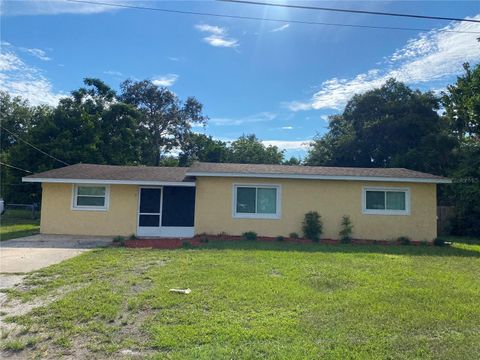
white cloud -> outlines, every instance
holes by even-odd
[[[12,96],[19,96],[27,100],[33,105],[47,104],[52,106],[57,104],[60,98],[67,96],[62,93],[57,93],[53,91],[52,85],[48,79],[44,76],[41,70],[27,64],[13,51],[4,51],[0,56],[0,86],[0,90],[6,91]]]
[[[207,24],[198,24],[194,27],[201,32],[209,33],[210,34],[202,39],[212,46],[217,47],[223,47],[234,48],[238,46],[238,40],[230,37],[228,37],[228,32],[226,28]]]
[[[35,1],[4,1],[2,5],[2,15],[16,16],[23,15],[47,15],[70,14],[90,14],[106,12],[120,11],[122,8],[106,5],[82,3],[54,0],[37,0]],[[128,4],[134,3],[139,4],[135,1],[116,0],[115,4]],[[97,0],[97,2],[102,2],[101,0]],[[103,2],[107,3],[110,1],[104,1]]]
[[[329,115],[323,114],[325,115],[321,115],[320,118],[325,121],[328,122],[329,120]]]
[[[410,85],[427,84],[436,81],[451,81],[453,76],[457,75],[463,71],[462,65],[465,61],[474,64],[480,62],[480,47],[477,40],[478,34],[470,33],[458,33],[433,30],[408,41],[404,47],[395,51],[387,60],[382,63],[385,67],[384,69],[372,69],[348,79],[342,78],[334,78],[324,81],[317,92],[307,101],[294,101],[287,104],[288,108],[293,111],[317,109],[341,109],[354,94],[362,93],[380,86],[389,78],[395,78]],[[450,30],[471,32],[480,30],[477,23],[452,23],[443,29]],[[480,14],[473,18],[480,21]]]
[[[269,31],[273,32],[276,32],[283,31],[289,28],[290,24],[286,24],[284,25],[283,25],[279,27],[275,28]]]
[[[152,79],[152,83],[155,85],[164,87],[168,87],[173,85],[177,80],[179,76],[180,75],[174,74],[166,74]]]
[[[104,74],[116,77],[122,77],[123,75],[124,74],[118,71],[112,70],[106,70],[108,71],[104,71]]]
[[[292,130],[295,128],[291,126],[284,126],[280,128],[283,130]]]
[[[212,34],[219,35],[225,35],[226,33],[226,29],[218,26],[216,26],[205,24],[198,24],[194,27],[198,30],[202,32],[208,32]]]
[[[44,61],[48,61],[53,60],[47,55],[46,51],[42,50],[43,49],[34,48],[20,47],[14,46],[10,43],[2,40],[0,44],[2,48],[7,47],[8,47],[10,51],[20,51],[26,53],[39,59]]]
[[[268,112],[262,112],[243,117],[237,118],[213,118],[209,120],[209,124],[212,124],[220,126],[224,126],[228,125],[231,126],[235,126],[242,125],[248,123],[253,123],[269,121],[273,120],[278,116],[274,113]]]
[[[10,52],[4,52],[0,53],[0,71],[10,71],[15,70],[19,68],[23,65],[23,63],[14,53]]]
[[[34,48],[26,48],[22,47],[19,49],[41,60],[46,61],[50,61],[51,59],[52,58],[48,57],[45,51],[40,49]]]
[[[261,142],[266,146],[272,145],[273,146],[277,146],[279,149],[284,150],[306,150],[309,148],[311,140],[306,139],[306,140],[297,141],[277,140],[265,140]]]

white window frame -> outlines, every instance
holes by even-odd
[[[72,184],[72,195],[71,210],[88,211],[108,211],[109,207],[110,187],[109,185],[101,184]],[[104,206],[87,206],[77,205],[78,189],[80,187],[105,187],[105,196],[104,194],[105,199]],[[102,196],[97,196],[100,197]]]
[[[409,187],[363,187],[362,194],[362,213],[368,215],[410,215],[411,193]],[[405,210],[391,210],[387,209],[383,210],[379,209],[374,209],[376,210],[366,208],[366,191],[381,191],[385,192],[385,198],[386,196],[386,192],[392,191],[393,192],[405,192]],[[385,206],[386,204],[386,198],[385,200]]]
[[[232,218],[257,219],[281,219],[281,185],[275,184],[255,184],[239,183],[237,184],[233,184],[232,193]],[[251,188],[261,188],[276,189],[276,213],[272,214],[258,213],[237,213],[237,189],[242,187]],[[257,206],[257,200],[256,203]]]

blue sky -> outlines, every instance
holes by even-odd
[[[167,86],[181,98],[194,95],[203,104],[210,121],[206,129],[194,129],[224,140],[232,140],[245,133],[254,133],[268,144],[274,144],[287,150],[287,155],[303,156],[309,140],[317,133],[325,133],[329,115],[341,112],[347,100],[353,95],[381,85],[387,78],[393,76],[415,88],[441,91],[461,73],[462,62],[480,63],[480,44],[475,40],[480,34],[447,32],[438,30],[480,31],[480,24],[374,16],[203,1],[114,1],[109,2],[179,10],[286,19],[284,23],[165,13],[59,1],[4,1],[1,10],[0,88],[29,99],[33,104],[45,103],[55,104],[60,97],[81,86],[84,77],[99,77],[116,89],[124,79],[151,79],[157,84]],[[382,11],[412,13],[464,18],[469,17],[480,19],[480,1],[368,2],[302,2],[289,3]],[[410,27],[425,29],[421,31],[378,30],[344,27],[296,24],[291,20],[368,25]]]

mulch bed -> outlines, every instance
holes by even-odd
[[[130,239],[125,241],[125,246],[129,248],[146,248],[169,249],[177,249],[185,246],[198,247],[204,246],[213,241],[236,241],[245,240],[243,236],[223,235],[197,235],[190,238],[146,238]],[[398,241],[378,240],[356,239],[352,239],[351,244],[354,245],[377,245],[390,246],[401,245]],[[284,237],[282,242],[300,244],[313,244],[317,242],[311,240],[300,238],[296,238]],[[318,243],[335,245],[340,244],[340,240],[334,239],[321,239]],[[277,237],[265,237],[259,236],[255,241],[268,242],[278,241]],[[411,241],[410,244],[415,246],[424,245],[432,245],[432,242],[425,243],[420,241]]]

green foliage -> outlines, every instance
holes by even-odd
[[[284,161],[283,164],[284,165],[302,165],[302,163],[300,159],[293,156],[289,159]]]
[[[341,220],[340,227],[341,228],[339,233],[340,239],[342,243],[350,243],[352,239],[353,225],[349,216],[348,215],[344,215]]]
[[[304,217],[304,220],[302,224],[302,229],[304,237],[311,240],[318,241],[323,231],[323,224],[320,216],[318,212],[314,211],[307,212]]]
[[[456,166],[448,173],[453,179],[453,184],[444,190],[448,203],[455,205],[456,213],[451,225],[452,233],[458,235],[480,236],[480,105],[480,65],[476,65],[474,69],[470,68],[469,64],[464,65],[465,72],[463,76],[458,77],[457,82],[447,88],[447,92],[443,94],[442,100],[445,110],[445,117],[451,122],[452,132],[458,137],[459,145],[456,151]]]
[[[192,124],[206,124],[207,118],[202,114],[203,106],[195,98],[191,97],[187,98],[185,102],[180,101],[176,95],[165,87],[158,87],[149,80],[137,81],[127,80],[121,84],[122,93],[119,99],[125,103],[134,106],[141,114],[141,119],[139,125],[139,131],[144,137],[146,141],[142,143],[142,154],[144,159],[144,163],[159,166],[162,155],[162,152],[168,152],[182,143],[183,139],[191,133],[191,128]]]
[[[280,242],[284,241],[285,238],[283,238],[285,237],[280,235],[276,237],[276,241],[280,241]]]
[[[231,143],[229,150],[228,161],[235,163],[264,164],[281,164],[284,156],[284,151],[280,151],[277,146],[270,145],[266,147],[255,135],[251,134],[249,135],[243,135]]]
[[[452,127],[456,134],[461,138],[469,137],[479,139],[480,133],[480,66],[476,65],[473,70],[468,63],[464,63],[464,68],[465,72],[462,76],[458,77],[456,83],[447,87],[447,92],[442,93],[442,103],[445,109],[445,116],[452,121]]]
[[[181,145],[181,149],[182,151],[179,156],[179,166],[190,166],[194,161],[211,162],[217,163],[220,162],[226,162],[228,156],[229,150],[226,143],[222,141],[213,139],[212,136],[208,136],[203,134],[192,133],[185,137],[185,138]]]
[[[446,245],[446,244],[445,240],[441,238],[435,238],[433,242],[434,246],[437,246],[442,247]]]
[[[397,238],[397,242],[401,245],[410,245],[411,243],[411,241],[409,237],[405,236],[401,236]]]
[[[253,231],[246,231],[248,232],[244,232],[242,235],[245,240],[251,241],[255,241],[257,238],[257,233]]]
[[[443,173],[453,161],[450,154],[457,141],[448,132],[448,122],[440,118],[437,112],[439,105],[438,101],[432,93],[412,90],[402,83],[390,79],[382,87],[356,95],[347,103],[343,114],[330,117],[329,130],[325,135],[316,137],[306,159],[306,165],[382,167],[403,167],[436,173]]]
[[[299,234],[295,232],[293,232],[289,234],[289,237],[293,239],[297,239],[299,238]]]
[[[124,246],[125,244],[125,238],[122,236],[117,236],[113,238],[113,243],[115,243],[121,246]]]

